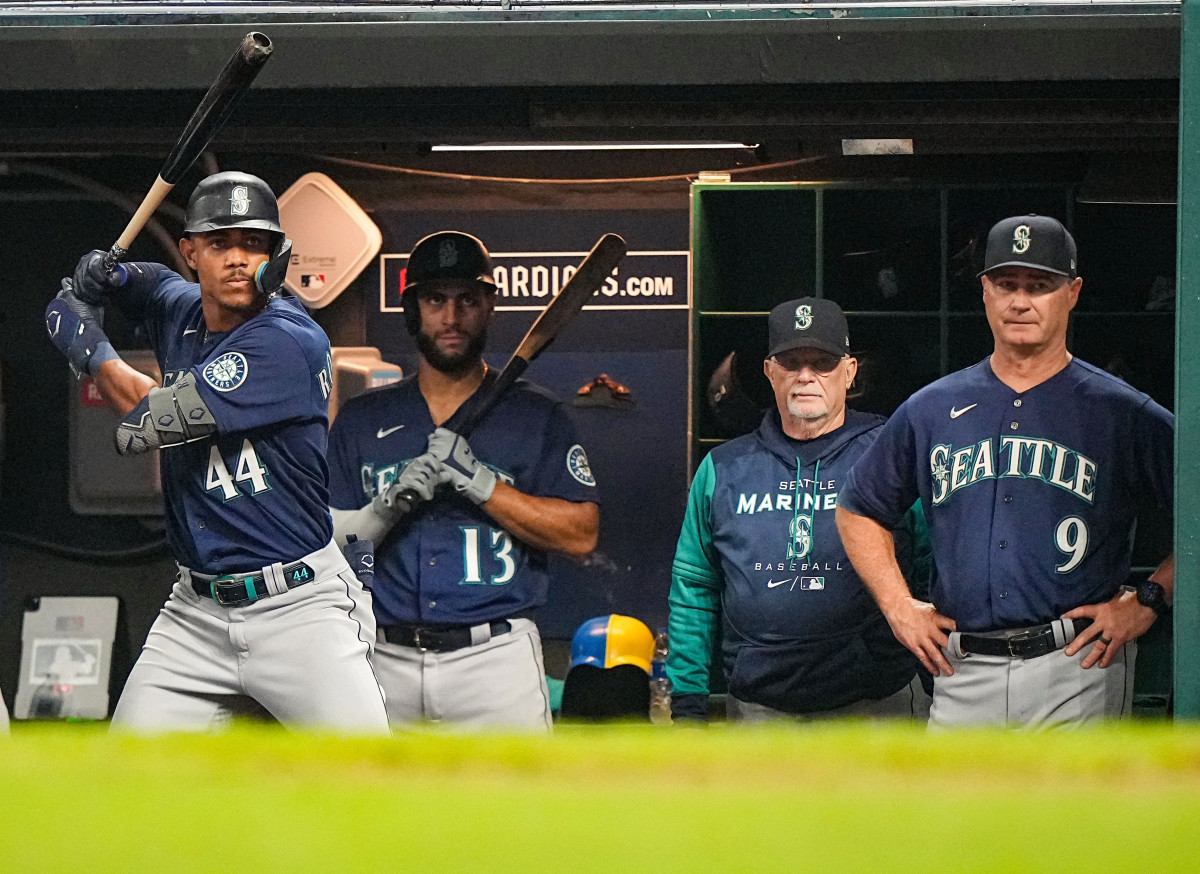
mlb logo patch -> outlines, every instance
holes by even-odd
[[[301,274],[301,287],[317,289],[324,287],[326,283],[326,276],[323,274]]]
[[[825,587],[825,581],[823,577],[800,576],[800,588],[803,590],[823,590]]]

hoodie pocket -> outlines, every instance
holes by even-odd
[[[736,654],[729,679],[729,691],[735,698],[791,713],[817,712],[838,708],[862,699],[878,699],[893,694],[910,681],[915,673],[917,662],[906,650],[882,646],[883,641],[864,639],[863,629],[855,629],[852,633],[831,639],[776,645],[743,644]]]

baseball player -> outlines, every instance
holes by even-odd
[[[77,374],[89,373],[106,399],[124,417],[116,431],[118,453],[160,451],[168,537],[180,574],[127,681],[113,717],[113,725],[142,731],[207,729],[256,702],[285,725],[351,733],[387,733],[386,710],[369,661],[375,626],[367,596],[332,539],[325,458],[328,396],[331,388],[330,349],[326,336],[294,299],[279,294],[292,248],[279,225],[276,198],[262,179],[242,173],[220,173],[202,180],[189,199],[180,251],[200,278],[197,286],[159,264],[127,263],[117,275],[105,273],[101,252],[88,253],[47,310],[47,331]],[[103,335],[101,302],[113,303],[148,329],[164,379],[161,387],[124,364]]]
[[[802,298],[775,306],[768,319],[769,351],[763,367],[777,400],[756,431],[718,446],[703,460],[694,478],[673,565],[670,598],[668,676],[672,683],[672,718],[705,720],[708,712],[709,668],[719,640],[728,688],[727,709],[730,719],[753,722],[785,717],[803,720],[841,716],[925,718],[929,700],[918,675],[918,661],[897,641],[846,556],[836,530],[833,512],[849,468],[875,440],[884,419],[845,408],[846,395],[856,373],[857,360],[850,356],[847,323],[840,306],[828,299]],[[896,532],[905,563],[911,566],[919,521],[915,511]]]
[[[352,399],[339,412],[330,435],[331,496],[337,537],[353,534],[377,543],[374,601],[379,636],[374,660],[393,725],[417,720],[442,721],[473,727],[545,730],[551,715],[538,632],[531,615],[547,598],[547,552],[583,556],[595,548],[598,526],[596,486],[576,432],[560,404],[534,385],[518,381],[466,440],[454,430],[495,379],[481,356],[496,294],[491,258],[478,238],[448,230],[421,239],[409,257],[402,297],[406,324],[421,353],[417,372],[399,383]],[[392,496],[409,488],[424,501],[401,519]]]
[[[848,554],[885,613],[895,633],[936,676],[930,726],[978,724],[1054,727],[1130,713],[1137,638],[1170,608],[1174,564],[1169,557],[1136,591],[1122,587],[1130,571],[1131,532],[1139,505],[1150,503],[1170,509],[1173,499],[1173,416],[1144,394],[1070,354],[1066,344],[1068,321],[1081,290],[1073,238],[1057,220],[1032,214],[999,221],[988,234],[982,283],[984,308],[995,341],[992,356],[919,390],[895,412],[874,445],[854,467],[841,493],[837,515]],[[918,494],[929,522],[936,568],[929,604],[911,597],[886,546],[887,528]]]

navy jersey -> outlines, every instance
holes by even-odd
[[[332,540],[332,523],[328,512],[327,423],[327,400],[331,385],[330,349],[327,337],[294,299],[274,297],[265,309],[229,333],[208,333],[203,316],[199,287],[159,264],[130,264],[130,281],[119,295],[119,305],[146,324],[166,386],[190,371],[200,394],[215,418],[218,433],[209,439],[161,450],[161,465],[168,538],[177,559],[186,566],[214,575],[254,569],[277,562],[287,563],[322,548]]]
[[[397,525],[376,549],[374,600],[376,617],[381,624],[412,623],[474,624],[513,616],[544,604],[548,585],[547,555],[510,535],[482,509],[444,484],[432,502],[422,505]],[[579,502],[597,502],[595,483],[574,427],[559,402],[527,382],[517,382],[468,438],[473,454],[505,482],[527,494]],[[340,410],[331,431],[329,452],[332,507],[346,510],[360,509],[388,487],[407,462],[426,451],[427,440],[435,426],[414,374],[396,384],[354,398]],[[452,430],[495,378],[490,372],[481,387],[443,426]]]
[[[1173,499],[1173,416],[1143,393],[1089,364],[1074,358],[1064,370],[1028,391],[1018,393],[997,379],[987,359],[921,389],[897,410],[869,451],[856,463],[839,497],[839,505],[891,527],[919,493],[930,530],[937,572],[930,595],[938,610],[956,620],[959,631],[1015,628],[1052,621],[1069,609],[1110,599],[1129,575],[1133,524],[1139,506],[1171,507]]]

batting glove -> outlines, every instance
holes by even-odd
[[[118,264],[110,274],[104,267],[105,253],[99,250],[92,250],[81,258],[76,267],[72,279],[76,295],[84,302],[95,305],[102,304],[107,295],[124,284],[128,276],[124,267]]]
[[[477,460],[464,438],[445,428],[437,428],[429,438],[427,447],[428,453],[439,460],[443,468],[448,474],[448,480],[459,494],[464,495],[477,505],[482,505],[490,499],[495,489],[497,478],[494,472]]]
[[[97,309],[79,300],[72,292],[71,280],[62,279],[62,292],[48,306],[45,313],[45,326],[51,341],[66,357],[73,373],[80,379],[85,374],[94,375],[104,362],[119,357],[100,326],[101,315],[97,315]]]
[[[390,513],[398,509],[397,497],[404,492],[414,493],[424,502],[432,501],[435,490],[439,483],[447,480],[439,460],[431,454],[427,453],[411,460],[404,468],[390,487],[375,500],[381,504],[385,513]]]

